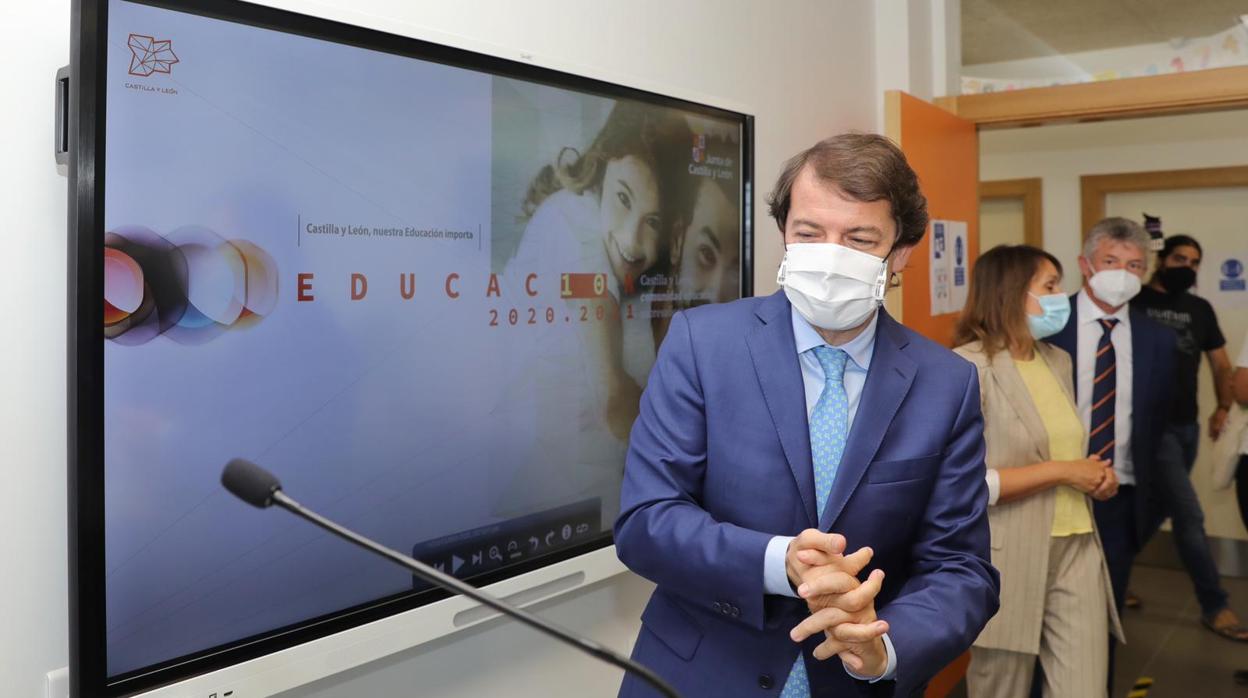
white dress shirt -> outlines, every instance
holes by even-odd
[[[1104,318],[1113,318],[1119,321],[1109,335],[1116,357],[1115,431],[1112,464],[1120,484],[1134,485],[1136,481],[1131,457],[1132,397],[1133,366],[1131,326],[1129,316],[1129,305],[1125,304],[1112,314],[1105,313],[1081,290],[1076,297],[1078,322],[1077,331],[1076,382],[1078,411],[1086,433],[1091,431],[1091,409],[1097,347],[1104,331],[1098,321]]]
[[[845,351],[848,355],[843,381],[848,404],[847,434],[852,427],[860,401],[873,354],[879,314],[878,310],[864,330],[848,342],[835,348]],[[825,386],[825,374],[813,349],[827,344],[814,328],[795,309],[791,309],[791,319],[803,382],[805,402],[808,420],[814,410]],[[770,540],[765,552],[764,567],[764,587],[767,594],[796,597],[788,578],[785,558],[792,536],[775,536]],[[855,674],[846,667],[846,671],[855,678],[873,682],[894,679],[896,671],[896,655],[889,637],[886,633],[883,637],[888,658],[885,673],[873,680]]]

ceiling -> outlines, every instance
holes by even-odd
[[[1248,0],[961,0],[962,65],[972,65],[1170,41],[1177,38],[1195,38],[1217,33],[1233,27],[1242,15],[1248,14]]]

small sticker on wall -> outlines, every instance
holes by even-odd
[[[1243,263],[1239,259],[1229,258],[1221,265],[1222,278],[1220,281],[1220,291],[1244,291],[1246,287],[1246,281],[1243,277],[1244,271]]]

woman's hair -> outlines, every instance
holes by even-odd
[[[973,266],[967,301],[957,324],[954,341],[955,347],[974,341],[980,341],[985,354],[989,357],[1012,346],[1023,346],[1032,340],[1026,316],[1025,299],[1033,279],[1045,260],[1052,263],[1060,275],[1063,271],[1060,262],[1048,252],[1028,245],[1002,246],[991,248],[980,256]]]
[[[677,112],[628,100],[620,100],[615,105],[602,128],[583,154],[573,147],[563,147],[553,164],[546,165],[530,184],[522,208],[521,221],[531,218],[545,199],[564,188],[579,195],[589,190],[600,194],[607,162],[630,156],[637,158],[653,170],[660,198],[660,217],[663,230],[668,230],[677,219],[687,220],[697,180],[688,173],[693,135],[686,120]]]

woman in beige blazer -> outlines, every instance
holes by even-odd
[[[1045,697],[1088,698],[1107,694],[1108,634],[1122,635],[1091,507],[1091,498],[1106,499],[1117,493],[1117,481],[1109,462],[1085,457],[1087,440],[1073,400],[1071,358],[1062,350],[1040,340],[1063,328],[1071,305],[1061,290],[1061,265],[1051,254],[1030,246],[999,246],[982,255],[974,266],[967,305],[957,326],[956,351],[978,367],[985,435],[992,561],[1001,573],[1001,608],[973,645],[967,679],[970,698],[1027,697],[1037,657],[1044,670]]]

